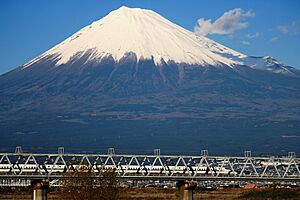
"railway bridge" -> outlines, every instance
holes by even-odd
[[[153,155],[121,154],[116,154],[113,148],[109,148],[107,153],[103,154],[73,154],[65,153],[63,147],[58,148],[58,152],[53,154],[33,153],[24,153],[21,147],[16,147],[15,153],[0,153],[0,185],[4,186],[10,182],[25,182],[19,180],[48,179],[46,180],[63,179],[66,173],[79,170],[81,166],[88,166],[96,176],[101,176],[101,170],[114,169],[120,178],[136,180],[228,180],[277,181],[285,181],[300,182],[300,158],[296,157],[295,152],[289,152],[288,156],[282,157],[271,156],[265,157],[258,157],[252,156],[250,151],[245,151],[243,156],[239,157],[223,156],[215,156],[209,155],[207,150],[202,150],[198,156],[180,155],[162,155],[159,149],[155,149]]]
[[[289,182],[300,183],[300,158],[296,156],[295,152],[289,152],[287,156],[282,157],[274,156],[266,156],[262,157],[252,156],[250,151],[245,151],[243,156],[215,156],[209,155],[207,150],[203,150],[197,155],[162,155],[159,149],[154,149],[153,155],[133,154],[116,154],[114,148],[109,148],[107,153],[103,154],[81,154],[65,153],[64,148],[59,146],[57,153],[24,153],[19,145],[13,153],[0,153],[0,186],[27,186],[32,185],[34,190],[34,199],[45,199],[47,195],[47,188],[50,186],[59,186],[69,172],[76,172],[87,168],[94,178],[101,178],[102,172],[110,169],[114,170],[120,179],[129,180],[153,180],[176,181],[182,192],[182,197],[187,197],[184,199],[192,199],[192,191],[195,187],[195,181],[257,181],[280,182]]]

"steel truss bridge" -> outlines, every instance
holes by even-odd
[[[208,155],[208,150],[202,150],[200,156],[187,156],[161,155],[159,149],[155,149],[153,155],[140,155],[116,154],[113,148],[109,148],[107,154],[70,154],[64,153],[64,148],[59,148],[57,154],[29,153],[23,153],[21,147],[17,147],[15,153],[0,153],[0,186],[29,186],[31,180],[38,179],[49,180],[53,182],[58,181],[66,177],[67,172],[76,172],[83,166],[88,166],[93,173],[95,178],[101,175],[101,170],[110,169],[115,169],[118,177],[133,180],[164,180],[168,181],[187,180],[201,181],[202,180],[215,180],[254,181],[277,181],[300,182],[300,158],[296,157],[295,153],[291,152],[285,157],[252,157],[250,151],[245,151],[243,157],[213,156]]]

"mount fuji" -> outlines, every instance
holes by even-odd
[[[59,44],[21,66],[0,76],[0,140],[7,143],[0,146],[1,151],[17,145],[21,145],[37,149],[53,149],[58,146],[65,146],[73,151],[83,150],[94,151],[111,146],[132,151],[132,144],[135,151],[144,151],[157,147],[170,151],[188,151],[206,147],[216,153],[235,153],[247,149],[255,148],[260,153],[299,151],[300,135],[300,70],[283,64],[271,56],[257,57],[249,56],[226,47],[206,37],[197,35],[171,22],[153,11],[144,9],[121,7],[99,20],[83,28]]]

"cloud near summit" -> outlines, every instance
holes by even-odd
[[[249,23],[245,22],[245,18],[254,17],[255,13],[250,10],[249,11],[245,11],[240,8],[236,8],[226,12],[219,18],[214,22],[213,23],[211,19],[206,20],[203,18],[198,19],[194,31],[197,35],[205,35],[203,36],[210,34],[221,34],[219,35],[231,34],[237,30],[243,29],[247,27]]]

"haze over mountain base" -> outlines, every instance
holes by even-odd
[[[252,150],[253,155],[285,155],[290,151],[299,151],[299,136],[298,132],[299,128],[298,121],[278,122],[273,122],[242,120],[196,120],[186,119],[148,120],[141,120],[135,121],[131,120],[103,119],[96,117],[86,117],[66,116],[60,120],[54,118],[41,118],[41,116],[32,116],[30,119],[23,120],[24,124],[18,124],[2,125],[1,128],[5,134],[1,134],[0,139],[7,142],[1,144],[1,151],[12,152],[17,145],[22,145],[25,151],[38,152],[56,152],[58,146],[64,146],[67,152],[95,152],[106,153],[108,147],[114,147],[118,153],[152,153],[154,148],[160,148],[163,154],[199,154],[201,149],[208,149],[210,154],[219,155],[243,155],[243,150]],[[35,123],[34,127],[25,124]]]

